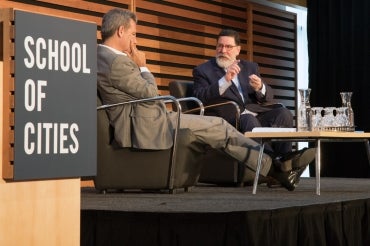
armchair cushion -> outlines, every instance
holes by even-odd
[[[101,191],[111,189],[120,190],[133,189],[168,190],[172,193],[179,188],[184,188],[186,190],[196,184],[200,175],[201,167],[199,160],[201,153],[195,151],[192,147],[195,137],[189,129],[179,129],[177,140],[177,148],[173,170],[171,172],[171,162],[172,148],[164,150],[144,150],[129,148],[121,148],[115,143],[113,133],[113,128],[110,126],[108,116],[105,110],[99,110],[97,125],[98,130],[97,137],[98,146],[97,155],[97,174],[94,178],[94,182],[95,188]],[[101,106],[101,99],[97,97],[98,106]]]

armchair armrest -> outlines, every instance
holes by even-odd
[[[204,115],[205,108],[202,102],[198,98],[194,97],[184,97],[182,98],[178,98],[176,99],[180,102],[187,101],[193,101],[197,103],[198,105],[198,107],[188,110],[182,112],[184,113],[187,113],[198,112],[198,110],[200,115]]]
[[[179,99],[191,97],[193,94],[193,88],[194,82],[192,81],[182,81],[174,80],[169,83],[169,88],[170,94],[174,96]],[[239,126],[240,114],[240,110],[238,104],[233,101],[226,101],[224,102],[205,106],[204,109],[221,106],[227,104],[232,104],[235,106],[236,112],[236,128],[240,127]],[[185,103],[185,107],[183,107],[187,109],[182,112],[185,113],[193,113],[197,112],[201,110],[199,107],[195,107],[192,105],[186,105]],[[203,114],[201,111],[201,115]],[[200,99],[195,98],[198,100]]]
[[[99,106],[98,105],[97,110],[105,109],[107,108],[114,107],[122,105],[137,103],[153,101],[164,100],[164,102],[172,102],[176,104],[177,107],[179,104],[177,101],[179,100],[172,96],[157,96],[155,97],[147,98],[132,100],[129,101],[112,104],[108,104]],[[181,106],[178,107],[181,109]]]
[[[236,123],[235,128],[238,129],[239,127],[240,113],[240,109],[237,103],[233,101],[225,101],[225,102],[213,104],[208,105],[204,106],[204,111],[208,110],[207,109],[221,106],[225,105],[230,104],[234,106],[236,111],[235,120],[236,118]],[[200,110],[199,106],[198,108],[194,108],[186,111],[183,113],[191,113],[196,112]]]
[[[240,109],[237,103],[233,101],[225,101],[225,102],[213,104],[208,105],[204,107],[205,109],[217,107],[225,105],[230,104],[234,106],[236,111],[235,119],[236,123],[235,128],[238,129],[239,129],[240,112]]]

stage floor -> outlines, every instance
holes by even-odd
[[[219,246],[238,246],[261,245],[265,246],[332,245],[370,245],[370,179],[326,178],[321,178],[321,195],[315,195],[315,178],[303,178],[295,191],[290,192],[281,187],[269,188],[265,185],[259,185],[256,196],[252,194],[252,187],[218,187],[207,185],[200,185],[195,187],[189,192],[180,191],[176,194],[158,193],[147,193],[133,192],[100,194],[93,188],[82,188],[81,197],[81,246],[132,245],[165,246],[181,245],[192,246],[206,245]]]
[[[260,210],[267,210],[291,207],[332,203],[339,202],[362,199],[370,199],[370,179],[329,178],[321,177],[321,195],[316,195],[315,190],[315,178],[301,178],[299,185],[293,192],[288,191],[281,187],[276,187],[270,188],[262,184],[258,186],[257,194],[252,195],[252,186],[242,187],[224,187],[202,184],[193,188],[188,192],[179,189],[176,194],[160,193],[143,193],[139,191],[128,191],[124,193],[114,193],[100,194],[93,188],[82,188],[81,195],[81,210],[106,210],[132,212],[152,212],[175,213],[192,212],[196,213],[213,212],[226,212]]]

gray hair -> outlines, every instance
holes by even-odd
[[[131,19],[137,23],[137,19],[136,14],[128,10],[115,8],[109,11],[103,16],[101,30],[102,40],[103,42],[108,38],[114,35],[115,31],[121,26],[122,26],[126,29],[130,27],[130,21]]]

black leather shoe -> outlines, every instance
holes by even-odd
[[[280,182],[280,184],[288,190],[291,191],[293,191],[296,187],[299,181],[299,176],[297,171],[295,171],[291,170],[293,171],[283,172],[273,172],[269,175],[275,179]]]
[[[315,155],[316,149],[314,148],[304,148],[304,149],[297,151],[292,152],[280,157],[273,159],[272,167],[270,171],[269,175],[281,183],[281,185],[287,189],[287,190],[292,191],[296,188],[300,180],[300,177],[307,166],[315,159]]]

